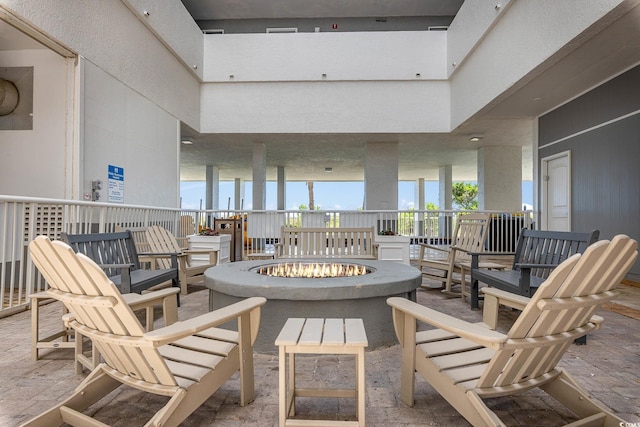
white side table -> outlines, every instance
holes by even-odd
[[[368,346],[368,342],[362,319],[349,319],[289,318],[283,327],[275,342],[279,349],[279,426],[314,425],[319,426],[326,425],[365,426],[365,353],[364,348]],[[355,389],[295,388],[295,354],[355,354]],[[295,414],[295,397],[325,397],[357,398],[357,421],[311,420],[297,420],[292,418]],[[289,366],[287,371],[287,354]]]

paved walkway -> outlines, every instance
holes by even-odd
[[[56,350],[45,354],[42,360],[32,362],[30,356],[30,312],[24,312],[0,320],[0,426],[14,426],[50,407],[70,393],[86,375],[75,375],[71,361],[71,350]],[[628,422],[640,423],[640,321],[605,309],[597,313],[606,318],[602,329],[590,335],[586,346],[572,345],[561,363],[577,380],[598,399]],[[408,407],[399,401],[400,350],[397,346],[366,352],[366,421],[369,426],[463,426],[469,424],[419,376],[416,385],[416,402],[414,407]],[[237,374],[184,422],[185,426],[278,426],[278,356],[258,354],[255,358],[256,401],[245,407],[240,407]],[[516,397],[497,398],[490,401],[490,406],[509,426],[558,426],[571,421],[574,416],[542,392],[530,391]],[[165,402],[163,398],[121,387],[91,409],[99,420],[117,426],[141,425]],[[299,381],[318,383],[328,381],[349,385],[353,374],[353,359],[346,356],[299,356]],[[353,399],[336,400],[330,399],[303,399],[298,404],[299,414],[319,414],[329,419],[350,418],[355,411]],[[472,310],[459,299],[447,298],[437,290],[420,289],[417,296],[420,303],[471,321],[478,321],[482,313]],[[181,298],[180,319],[186,319],[207,311],[207,291],[195,285],[188,296]],[[622,296],[616,301],[635,310],[640,309],[640,288],[621,286]],[[58,325],[61,305],[54,303],[43,307],[43,324]],[[507,328],[516,316],[515,311],[503,310],[501,314],[501,329]]]

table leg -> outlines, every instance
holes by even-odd
[[[290,407],[288,407],[288,416],[294,416],[296,412],[295,403],[296,394],[295,379],[295,353],[289,353],[289,375],[288,384],[290,396],[290,402],[288,402],[288,406],[290,403]]]
[[[359,426],[365,426],[365,392],[366,388],[365,381],[365,354],[364,347],[361,347],[356,355],[356,365],[357,397],[358,403],[357,401],[358,410],[357,408]]]
[[[286,422],[287,415],[286,411],[287,401],[286,374],[286,357],[285,350],[284,346],[280,346],[279,349],[279,426],[284,427]]]

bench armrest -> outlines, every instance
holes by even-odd
[[[104,269],[111,268],[126,269],[130,269],[135,265],[131,263],[126,263],[128,264],[99,264],[100,267]]]
[[[530,269],[528,270],[535,268],[554,268],[558,267],[558,264],[544,264],[524,263],[516,263],[515,266],[522,269]]]

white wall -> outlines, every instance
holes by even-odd
[[[102,69],[165,110],[194,128],[198,128],[200,81],[187,63],[199,61],[198,51],[202,49],[202,33],[185,18],[186,10],[179,0],[167,0],[159,1],[139,0],[128,2],[113,0],[88,1],[82,0],[40,1],[35,8],[33,0],[0,0],[0,4],[4,5],[72,50],[83,56]],[[139,8],[152,8],[153,14],[148,17],[149,23],[143,21],[143,16]],[[155,33],[165,36],[167,41],[160,41]],[[149,24],[158,25],[157,29],[150,30]]]
[[[72,82],[67,71],[74,65],[52,51],[40,50],[6,51],[0,52],[0,67],[34,67],[33,130],[0,130],[0,194],[52,198],[70,198],[71,165],[69,160],[72,153],[72,134],[67,134],[69,125],[67,114],[70,108],[69,93],[73,93]]]
[[[371,82],[340,81],[333,82],[247,83],[219,84],[215,83],[204,84],[202,90],[202,132],[237,132],[241,133],[282,132],[372,132],[447,132],[449,128],[449,86],[446,81],[408,82],[397,81]]]
[[[324,80],[322,74],[327,74],[326,81],[351,80],[361,81],[384,80],[446,80],[446,69],[447,33],[443,31],[408,31],[404,32],[305,33],[205,35],[204,52],[204,82],[231,82],[314,81]]]
[[[84,191],[90,193],[92,180],[101,180],[103,184],[100,201],[108,202],[108,164],[124,168],[124,203],[151,206],[174,207],[178,206],[179,166],[177,162],[179,147],[179,123],[174,117],[96,66],[88,61],[83,61],[83,95],[84,114],[81,123],[84,142],[81,162],[83,169],[81,180]]]
[[[363,32],[354,33],[234,34],[234,35],[205,35],[205,70],[201,98],[201,132],[207,132],[408,132],[447,132],[449,128],[449,86],[446,80],[446,32]]]
[[[451,76],[451,125],[455,128],[505,92],[513,89],[514,85],[538,67],[544,66],[545,61],[562,49],[574,38],[589,32],[589,27],[624,0],[538,0],[534,1],[509,1],[497,12],[494,2],[465,2],[448,31],[450,40],[454,40],[448,59],[460,63]],[[471,49],[459,41],[469,38],[475,41],[485,28],[481,41]],[[488,25],[489,15],[495,15],[494,22]]]
[[[48,62],[66,62],[51,52],[39,72],[48,74],[45,84],[35,84],[36,111],[40,105],[42,111],[34,113],[34,132],[24,134],[22,139],[6,149],[0,163],[9,163],[0,174],[1,180],[0,194],[12,194],[81,199],[84,193],[90,193],[90,181],[98,179],[104,182],[101,201],[107,201],[107,166],[112,165],[125,167],[124,203],[130,204],[178,207],[179,167],[179,119],[197,129],[200,116],[200,83],[198,75],[202,72],[202,34],[179,0],[156,2],[147,0],[39,2],[36,8],[30,0],[0,0],[0,5],[12,10],[78,55],[78,68],[64,69],[58,79],[50,74],[58,70]],[[34,181],[34,173],[39,167],[45,177]],[[23,175],[30,179],[17,181]],[[150,10],[149,16],[144,15],[144,10]]]

